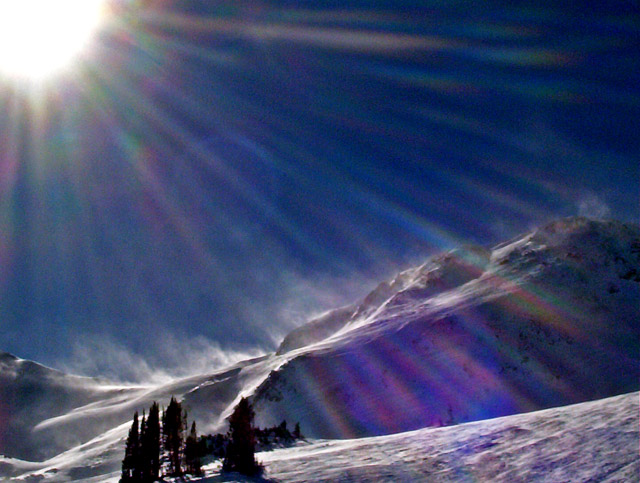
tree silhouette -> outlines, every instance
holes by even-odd
[[[140,446],[139,429],[138,414],[136,410],[126,443],[125,452],[125,456],[122,463],[122,470],[120,482],[124,483],[129,482],[135,482],[140,481]]]
[[[155,401],[149,409],[149,415],[143,427],[140,438],[141,442],[141,471],[142,481],[147,482],[153,482],[158,480],[160,475],[160,438],[159,409],[158,405]]]
[[[126,443],[125,454],[122,465],[121,483],[151,483],[160,480],[161,476],[181,476],[187,473],[193,476],[203,476],[201,459],[204,454],[204,443],[198,440],[195,420],[188,437],[184,438],[187,425],[187,413],[173,396],[167,408],[163,411],[161,419],[158,403],[154,401],[150,408],[148,418],[144,412],[141,423],[136,410]],[[167,463],[164,475],[160,474],[164,457]]]
[[[186,426],[186,412],[183,412],[181,404],[173,396],[163,415],[163,426],[164,448],[168,455],[169,467],[168,475],[173,476],[179,476],[183,474],[184,433]]]
[[[295,440],[298,440],[302,438],[303,437],[300,429],[300,425],[298,421],[295,426],[294,431],[292,435]]]
[[[229,419],[229,442],[223,464],[223,471],[234,471],[246,475],[254,475],[260,472],[261,466],[255,461],[255,446],[256,444],[253,425],[253,421],[255,414],[251,405],[246,398],[242,398],[234,410]]]
[[[143,416],[140,425],[140,434],[139,432],[140,447],[137,472],[138,474],[138,480],[142,482],[146,482],[147,481],[146,477],[148,473],[148,469],[149,465],[146,456],[145,452],[147,426],[146,415],[143,409]]]
[[[190,433],[186,440],[184,454],[185,452],[185,459],[186,473],[190,474],[193,476],[201,476],[202,472],[201,453],[196,430],[196,422],[194,421],[191,427]]]

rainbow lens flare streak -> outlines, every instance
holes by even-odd
[[[627,218],[637,214],[637,166],[638,138],[630,127],[640,112],[637,42],[638,16],[623,10],[577,18],[559,8],[478,8],[476,15],[433,1],[399,8],[325,7],[312,8],[195,2],[191,9],[180,2],[120,1],[109,2],[109,20],[93,46],[64,77],[31,86],[0,76],[0,316],[5,334],[0,346],[20,352],[16,326],[34,333],[44,363],[61,356],[47,342],[70,344],[77,334],[108,336],[151,358],[160,351],[152,334],[202,335],[233,347],[248,345],[268,348],[295,323],[282,319],[282,300],[293,282],[348,279],[351,273],[382,274],[422,255],[473,242],[486,243],[555,214],[571,214],[583,198],[599,194]],[[406,398],[401,402],[371,399],[347,413],[378,425],[360,432],[394,430],[390,415],[409,405],[416,411],[429,411],[429,389],[451,380],[450,389],[437,399],[455,402],[470,396],[459,371],[466,370],[497,386],[500,358],[517,358],[517,333],[494,342],[483,331],[487,313],[470,311],[459,323],[489,346],[485,354],[467,354],[442,337],[429,350],[439,354],[427,369],[400,337],[355,356],[343,355],[332,369],[315,369],[311,360],[301,380],[336,434],[351,433],[334,401],[348,409],[348,396],[324,391],[325,383],[347,377],[355,390],[369,390],[383,382]],[[494,302],[508,313],[528,315],[580,342],[580,307],[538,286],[511,285],[512,297]],[[476,418],[487,404],[512,412],[533,407],[526,390],[514,384],[507,399],[479,402]],[[364,293],[336,284],[327,298],[341,305]],[[540,376],[550,364],[540,353]],[[512,281],[496,276],[495,283],[507,287]],[[428,378],[414,382],[413,374],[428,374]]]

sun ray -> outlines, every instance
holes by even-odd
[[[10,77],[29,80],[42,79],[62,69],[83,51],[104,18],[105,0],[0,0],[0,73]]]

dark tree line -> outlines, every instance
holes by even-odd
[[[236,472],[246,475],[255,475],[261,473],[263,467],[255,458],[256,449],[264,450],[279,446],[285,446],[303,438],[297,423],[293,432],[288,431],[286,420],[273,428],[260,429],[253,426],[255,414],[248,399],[242,398],[229,419],[229,431],[225,434],[209,435],[198,438],[195,420],[187,436],[187,412],[177,400],[173,397],[160,418],[160,410],[156,402],[150,407],[148,418],[144,413],[140,423],[138,412],[134,414],[133,420],[126,443],[125,454],[122,464],[121,483],[149,483],[157,481],[163,476],[202,475],[202,457],[207,454],[223,458],[223,471]]]
[[[288,430],[286,419],[280,425],[262,429],[258,428],[255,428],[255,432],[258,450],[268,450],[277,447],[283,447],[288,446],[303,438],[301,432],[299,423],[296,423],[293,431]]]
[[[158,405],[155,401],[149,410],[149,416],[143,415],[142,420],[139,424],[139,414],[135,413],[126,443],[125,454],[122,465],[121,483],[149,483],[157,481],[162,476],[181,476],[187,473],[196,476],[202,475],[201,464],[201,454],[197,440],[197,434],[195,422],[193,422],[189,436],[185,438],[185,433],[187,425],[187,413],[176,399],[172,398],[167,408],[163,411],[161,419]]]
[[[286,420],[277,426],[261,429],[253,426],[254,412],[251,405],[247,399],[243,398],[236,407],[229,420],[229,431],[225,434],[220,434],[201,436],[199,442],[203,454],[211,455],[218,458],[223,458],[223,471],[235,471],[247,475],[254,475],[262,470],[261,465],[255,459],[255,452],[290,445],[303,438],[299,423],[296,424],[293,432],[288,430]]]
[[[254,427],[255,447],[256,452],[272,450],[274,448],[287,447],[304,438],[301,432],[299,423],[296,423],[293,431],[289,431],[286,420],[279,425],[265,428]],[[216,458],[225,458],[230,439],[229,433],[217,433],[219,434],[202,435],[199,439],[199,443],[203,455],[210,455]]]

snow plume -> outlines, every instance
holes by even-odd
[[[407,257],[398,262],[381,262],[369,272],[353,272],[342,276],[327,274],[316,273],[312,275],[305,275],[291,273],[286,276],[286,286],[282,300],[277,310],[277,316],[280,321],[279,326],[271,333],[272,341],[277,347],[290,331],[320,317],[329,311],[357,302],[374,290],[381,280],[387,280],[408,267],[423,263],[426,256]]]
[[[204,337],[197,337],[182,341],[171,335],[159,336],[159,340],[153,343],[158,347],[153,356],[145,358],[122,345],[109,336],[100,335],[98,336],[84,336],[78,339],[72,348],[71,354],[61,368],[66,372],[90,376],[98,376],[121,382],[140,384],[157,384],[166,383],[177,378],[217,371],[241,361],[262,355],[256,348],[244,351],[230,350],[225,349],[218,344]]]
[[[593,194],[589,194],[578,202],[578,211],[580,216],[598,219],[604,219],[609,217],[611,212],[609,206],[599,197]]]

